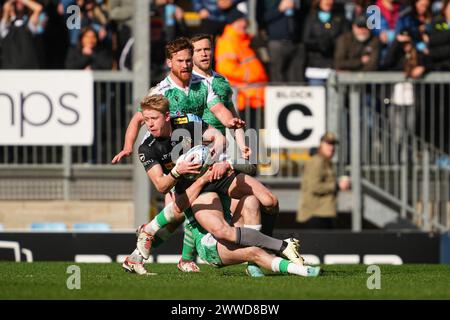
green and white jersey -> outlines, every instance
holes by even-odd
[[[207,80],[210,84],[215,94],[219,97],[220,101],[224,104],[226,108],[230,110],[234,109],[234,105],[232,100],[232,96],[233,92],[230,85],[228,81],[225,77],[214,71],[212,77],[205,77],[194,72],[192,73],[197,76]],[[205,109],[205,111],[202,117],[204,121],[220,131],[225,136],[225,126],[215,116],[209,109]]]
[[[203,78],[195,75],[192,75],[190,82],[189,87],[183,89],[179,86],[171,79],[169,75],[154,87],[150,89],[149,95],[158,94],[164,95],[169,101],[169,109],[172,115],[187,114],[193,114],[202,117],[205,110],[210,110],[208,109],[220,102],[219,98],[213,91],[210,83]],[[141,111],[140,106],[138,111]]]

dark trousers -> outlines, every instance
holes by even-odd
[[[336,229],[337,227],[337,223],[336,218],[330,217],[311,217],[306,223],[306,227],[309,229]]]
[[[303,44],[295,43],[289,40],[269,40],[268,44],[268,48],[270,59],[270,82],[304,82],[304,77],[305,57]]]

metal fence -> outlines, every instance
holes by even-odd
[[[450,198],[449,182],[450,160],[450,74],[432,74],[421,80],[405,81],[401,74],[393,73],[338,74],[334,82],[338,98],[337,110],[339,115],[338,130],[342,142],[339,152],[339,173],[351,172],[354,178],[355,211],[368,210],[360,198],[363,194],[371,194],[400,212],[400,218],[410,222],[426,230],[447,230],[450,226],[449,216]],[[360,225],[360,220],[353,223]]]
[[[361,198],[363,194],[371,194],[392,206],[404,218],[426,229],[444,229],[449,227],[450,195],[450,74],[432,74],[421,80],[406,82],[400,73],[341,73],[330,78],[327,84],[327,129],[338,132],[341,141],[336,162],[339,174],[352,174],[354,201],[354,226],[361,225],[361,211],[367,210]],[[125,131],[130,118],[136,108],[133,104],[132,73],[94,72],[95,108],[95,133],[94,144],[88,147],[26,146],[0,146],[0,199],[133,199],[133,166],[131,158],[124,159],[118,166],[109,165],[112,157],[122,148]],[[270,184],[297,188],[300,179],[302,163],[308,158],[309,150],[295,149],[281,149],[266,156],[279,162],[279,171],[271,172],[270,163],[259,165],[260,179]],[[264,108],[246,108],[240,113],[250,128],[264,129]],[[266,161],[261,153],[260,163]]]

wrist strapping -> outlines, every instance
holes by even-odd
[[[177,169],[176,165],[170,172],[170,173],[172,176],[173,177],[176,179],[177,179],[181,176],[180,175],[177,171],[176,169]]]

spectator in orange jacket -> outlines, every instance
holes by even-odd
[[[246,120],[250,127],[256,128],[255,124],[256,120],[256,110],[261,109],[264,105],[264,87],[268,79],[266,72],[262,63],[257,57],[255,51],[250,47],[251,39],[251,35],[246,32],[248,25],[248,21],[244,13],[236,9],[234,9],[229,12],[226,26],[222,35],[217,40],[215,52],[216,66],[216,71],[227,77],[232,87],[238,88],[237,101],[237,105],[242,117]],[[245,119],[247,114],[244,112],[247,107],[250,108],[250,119]]]

